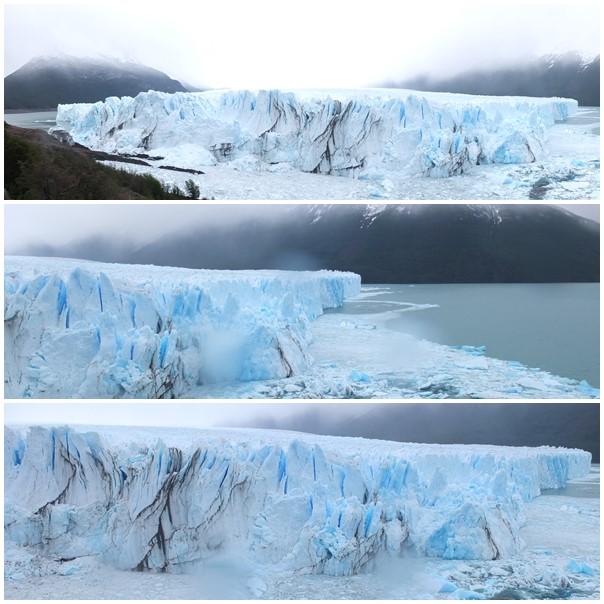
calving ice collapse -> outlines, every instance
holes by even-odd
[[[215,382],[256,380],[287,377],[305,370],[309,364],[310,322],[322,314],[324,309],[340,306],[345,298],[360,293],[360,277],[352,273],[328,271],[304,272],[270,271],[216,271],[148,266],[118,265],[63,259],[5,257],[5,397],[17,397],[108,397],[175,398],[195,386]]]
[[[566,119],[576,111],[578,103],[574,100],[557,98],[495,97],[385,89],[361,89],[357,90],[263,90],[259,91],[235,90],[169,94],[151,91],[132,97],[112,97],[94,104],[58,105],[57,130],[67,131],[74,141],[94,149],[115,153],[160,155],[172,164],[191,168],[231,161],[240,169],[246,169],[246,158],[257,158],[271,166],[288,167],[308,172],[372,179],[379,179],[390,173],[444,177],[462,173],[472,165],[498,163],[524,163],[538,161],[546,155],[547,129],[556,121]]]
[[[180,572],[219,556],[236,556],[275,575],[297,573],[354,574],[370,566],[382,556],[425,556],[452,559],[496,560],[514,555],[523,547],[518,532],[523,520],[523,505],[547,489],[563,487],[567,480],[590,472],[591,455],[585,451],[550,447],[529,448],[480,445],[431,445],[309,435],[281,431],[222,429],[205,430],[95,427],[93,431],[64,427],[5,428],[5,533],[11,557],[22,547],[62,561],[89,557],[121,569]]]

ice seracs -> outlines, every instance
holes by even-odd
[[[479,445],[423,445],[350,438],[325,437],[277,431],[98,428],[92,431],[62,427],[5,428],[5,534],[14,555],[14,546],[33,548],[49,556],[67,561],[90,556],[121,569],[179,571],[220,556],[240,556],[250,564],[271,569],[271,573],[322,573],[330,575],[350,575],[365,569],[382,556],[411,556],[485,560],[504,559],[520,551],[519,528],[523,522],[523,503],[539,495],[542,489],[563,487],[568,479],[589,473],[591,455],[584,451],[548,447],[520,448]]]
[[[514,97],[487,97],[442,93],[429,93],[406,90],[362,89],[325,91],[237,90],[166,94],[152,91],[132,97],[112,97],[94,104],[59,105],[56,131],[69,133],[74,141],[94,149],[120,153],[149,153],[166,156],[174,164],[192,168],[222,162],[236,162],[245,170],[245,158],[256,157],[271,165],[288,166],[302,171],[387,181],[383,176],[392,173],[443,177],[459,174],[476,164],[536,162],[546,155],[547,129],[558,120],[563,120],[576,111],[577,102],[571,99]]]
[[[305,272],[269,271],[211,271],[149,266],[115,265],[64,259],[5,257],[5,397],[56,397],[115,397],[175,398],[195,386],[210,382],[253,380],[286,377],[300,372],[308,366],[309,324],[327,308],[340,306],[345,298],[360,292],[360,276],[350,273],[327,271]]]

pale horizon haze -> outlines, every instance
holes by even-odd
[[[245,426],[255,419],[263,417],[271,417],[278,421],[314,408],[333,414],[343,413],[347,417],[358,415],[374,407],[377,403],[365,403],[343,404],[335,402],[309,403],[288,402],[284,404],[276,402],[258,403],[232,403],[142,402],[107,401],[82,403],[70,402],[24,402],[4,404],[4,425],[90,425],[192,428],[202,429],[207,428]]]
[[[9,3],[4,6],[4,63],[5,77],[38,55],[104,56],[143,63],[193,86],[213,88],[351,88],[372,86],[425,74],[440,77],[475,68],[505,65],[552,53],[575,51],[591,58],[600,52],[600,12],[599,3],[435,2],[428,5],[375,0],[370,5],[340,0],[325,1],[311,0],[287,6],[277,0],[233,1],[227,3],[127,2],[52,4]]]

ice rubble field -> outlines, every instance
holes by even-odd
[[[512,585],[527,584],[544,588],[564,587],[595,579],[598,569],[591,566],[594,557],[558,560],[540,577],[517,561],[526,546],[520,536],[528,503],[545,489],[564,487],[568,480],[589,474],[591,455],[585,451],[548,447],[531,448],[478,445],[428,445],[309,435],[279,431],[223,429],[209,430],[95,427],[93,432],[84,427],[5,427],[5,573],[8,592],[18,594],[18,585],[35,584],[35,577],[47,574],[72,577],[103,574],[102,565],[124,570],[160,570],[189,573],[181,582],[190,586],[190,577],[199,576],[199,588],[224,573],[240,585],[248,597],[278,592],[292,575],[320,574],[338,576],[354,574],[406,559],[411,566],[419,558],[466,561],[467,568],[456,563],[457,574],[431,574],[429,590],[444,597],[463,598],[501,588],[502,576]],[[479,560],[493,578],[477,588],[477,575],[471,576]],[[511,575],[505,567],[516,564],[519,573]]]
[[[335,314],[321,316],[324,309],[339,307],[346,297],[370,295],[370,291],[360,294],[360,277],[356,274],[328,271],[306,272],[270,271],[209,271],[165,267],[107,264],[77,260],[6,256],[5,261],[5,398],[184,398],[599,398],[599,391],[585,382],[553,375],[515,362],[485,357],[482,347],[451,347],[418,340],[383,327],[390,314],[384,313],[379,324],[374,316],[359,315],[347,320]],[[421,309],[422,305],[408,305],[407,312]]]
[[[440,399],[445,398],[482,399],[497,398],[521,399],[534,398],[599,398],[601,392],[586,382],[554,375],[546,371],[524,365],[516,361],[488,357],[484,346],[448,346],[417,339],[388,327],[389,320],[397,317],[402,312],[419,312],[434,305],[403,303],[391,310],[377,314],[325,314],[311,324],[312,340],[308,349],[313,361],[309,369],[288,379],[265,380],[257,382],[209,384],[192,389],[187,395],[196,398],[410,398]],[[355,300],[371,300],[375,293],[381,291],[380,286],[365,286]]]
[[[585,116],[574,100],[557,98],[493,97],[387,89],[362,89],[358,90],[220,91],[169,94],[152,92],[121,98],[113,97],[94,104],[59,105],[56,129],[67,131],[75,142],[106,152],[149,155],[152,168],[132,165],[128,170],[153,173],[168,183],[181,185],[192,177],[201,188],[202,197],[238,199],[367,199],[376,198],[409,199],[527,198],[540,177],[539,198],[589,198],[597,196],[599,185],[599,137],[581,125],[558,125],[574,115]],[[181,174],[159,168],[162,164],[204,171],[203,175]],[[466,174],[472,175],[438,183],[423,176],[441,177]],[[329,178],[324,175],[354,176],[350,179]],[[471,169],[480,163],[481,171]]]

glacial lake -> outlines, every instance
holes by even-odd
[[[4,121],[11,125],[24,128],[39,129],[47,130],[51,127],[56,125],[57,110],[54,111],[32,112],[6,113],[4,115]]]
[[[333,312],[353,315],[388,313],[387,327],[436,343],[454,346],[485,346],[485,356],[519,362],[560,376],[587,381],[591,386],[600,387],[599,331],[599,284],[581,284],[486,284],[366,285],[360,298],[345,302],[343,307]]]

